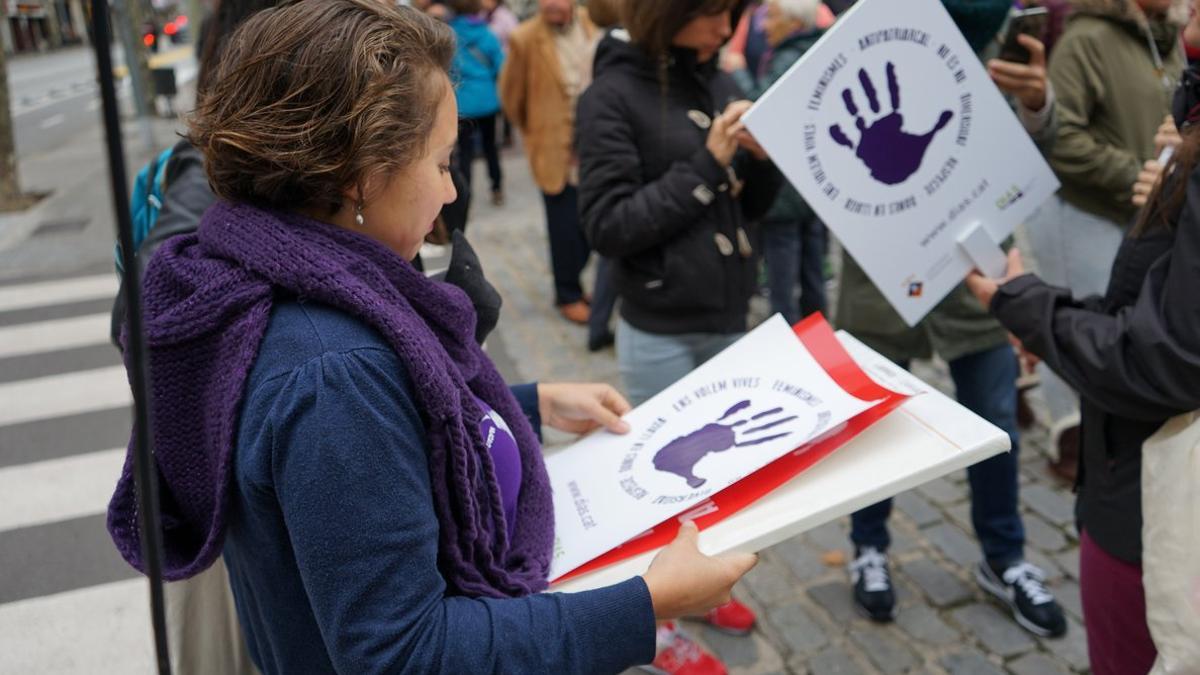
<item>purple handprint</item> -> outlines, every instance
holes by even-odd
[[[904,182],[917,171],[934,136],[946,126],[953,117],[953,111],[943,111],[932,131],[922,135],[909,134],[903,130],[904,119],[900,111],[900,90],[894,64],[888,61],[886,68],[892,111],[869,126],[865,122],[853,94],[849,88],[842,91],[842,98],[848,112],[855,117],[855,124],[861,135],[857,148],[838,124],[830,127],[830,135],[838,144],[855,151],[876,180],[888,185],[894,185]],[[874,85],[865,69],[859,69],[859,80],[873,113],[881,113],[881,105]]]
[[[717,422],[708,424],[697,430],[673,440],[656,453],[652,461],[656,469],[677,475],[686,480],[690,487],[697,488],[705,484],[707,480],[694,475],[694,466],[709,453],[723,452],[732,448],[758,445],[790,435],[791,431],[760,436],[764,432],[797,419],[796,415],[779,418],[784,408],[774,408],[751,416],[747,419],[741,419],[727,423],[722,422],[750,407],[752,402],[744,400],[729,408]],[[752,422],[757,423],[752,428],[738,429]]]

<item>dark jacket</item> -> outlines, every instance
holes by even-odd
[[[203,155],[187,140],[181,140],[175,147],[168,162],[164,178],[163,204],[157,220],[139,247],[137,255],[137,264],[128,269],[143,269],[159,246],[173,235],[195,231],[204,212],[216,199],[209,185],[203,162]],[[119,338],[125,315],[124,290],[122,287],[115,300],[111,320],[111,337],[113,344],[119,346]]]
[[[822,30],[814,29],[789,36],[773,49],[768,51],[765,63],[759,65],[759,73],[753,74],[744,69],[731,73],[735,80],[751,100],[757,100],[798,61],[824,34]],[[815,215],[812,209],[793,186],[785,181],[773,206],[763,218],[764,223],[800,223],[810,221]]]
[[[1033,275],[1022,276],[1002,286],[992,303],[992,311],[1027,347],[1081,394],[1082,434],[1077,509],[1078,522],[1105,551],[1130,563],[1141,561],[1141,506],[1140,479],[1142,443],[1170,417],[1200,408],[1200,254],[1200,170],[1189,176],[1187,202],[1173,231],[1162,228],[1124,242],[1114,264],[1110,285],[1104,297],[1073,300],[1069,291],[1047,285]]]
[[[617,30],[605,37],[596,52],[596,79],[578,102],[577,144],[581,170],[580,201],[583,225],[590,241],[599,254],[616,260],[617,287],[623,300],[622,317],[636,328],[653,333],[674,334],[695,332],[728,334],[745,331],[748,301],[756,286],[757,254],[744,245],[756,240],[753,222],[770,208],[783,179],[770,161],[758,161],[740,150],[728,171],[719,165],[705,146],[711,119],[744,94],[729,76],[716,69],[715,62],[699,65],[694,50],[675,49],[665,69],[666,83],[660,82],[658,64],[625,40],[627,33]],[[739,193],[733,179],[744,185]]]

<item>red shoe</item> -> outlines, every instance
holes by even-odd
[[[735,599],[710,611],[704,616],[704,620],[716,629],[731,635],[747,635],[753,630],[756,620],[754,612],[748,607]]]
[[[667,623],[658,629],[658,641],[660,649],[651,665],[642,667],[643,670],[659,675],[727,675],[727,671],[723,663],[715,656],[705,650],[672,623]]]

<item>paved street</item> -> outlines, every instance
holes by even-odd
[[[99,90],[96,82],[94,56],[90,47],[72,47],[55,52],[12,58],[8,64],[10,94],[18,157],[29,157],[60,147],[82,132],[99,124]],[[181,85],[195,77],[196,65],[187,46],[182,54],[161,54],[159,60],[169,60],[176,68],[177,81]],[[119,82],[119,93],[127,105],[131,87],[127,79]],[[119,68],[124,61],[122,51],[114,47],[112,60]]]
[[[21,164],[29,188],[58,190],[32,218],[0,220],[0,571],[0,673],[151,673],[150,638],[145,585],[118,557],[104,528],[104,511],[122,462],[130,418],[128,389],[118,355],[107,342],[109,306],[117,285],[111,271],[112,219],[99,129],[88,128]],[[1027,433],[1022,464],[1023,500],[1031,560],[1043,567],[1072,620],[1069,636],[1061,640],[1039,640],[1022,631],[978,590],[969,573],[979,554],[971,534],[965,475],[948,476],[900,497],[893,520],[895,576],[899,587],[901,612],[896,624],[880,627],[857,617],[852,608],[846,575],[835,554],[848,552],[845,521],[831,523],[772,549],[735,593],[759,611],[760,626],[749,638],[731,638],[689,621],[688,628],[725,659],[735,674],[812,673],[819,675],[894,673],[1050,675],[1086,671],[1086,648],[1079,620],[1077,541],[1071,521],[1072,494],[1044,473],[1044,429]],[[541,203],[520,153],[505,155],[507,206],[498,209],[477,200],[469,232],[488,274],[504,296],[505,308],[489,350],[509,380],[603,380],[619,385],[613,352],[587,353],[584,328],[564,323],[553,307]],[[915,372],[945,388],[945,367],[921,363]],[[132,172],[145,159],[133,129],[126,132]],[[165,140],[176,126],[160,121],[155,132]],[[481,165],[475,185],[485,185]],[[551,444],[569,440],[552,434]]]

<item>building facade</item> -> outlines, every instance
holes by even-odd
[[[0,27],[0,42],[7,53],[19,53],[43,51],[73,44],[83,44],[87,38],[87,17],[86,8],[81,0],[1,0],[5,5],[5,20]]]

